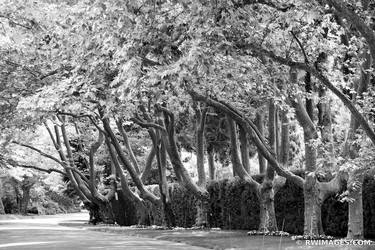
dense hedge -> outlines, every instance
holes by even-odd
[[[137,210],[134,204],[129,200],[124,197],[121,190],[117,190],[117,199],[113,199],[111,200],[111,204],[115,219],[117,224],[121,225],[122,226],[128,226],[137,224],[138,220],[137,219]]]
[[[225,229],[239,229],[254,230],[258,228],[259,220],[259,202],[254,190],[251,189],[247,183],[236,178],[210,182],[208,186],[208,191],[210,195],[209,205],[208,222],[210,227],[219,227]],[[303,190],[295,185],[287,181],[275,197],[275,206],[276,218],[278,222],[279,229],[295,234],[303,234],[304,213]],[[334,236],[345,236],[347,231],[348,213],[348,204],[338,201],[335,196],[327,198],[322,207],[322,223],[326,234]],[[177,184],[170,184],[173,208],[175,213],[178,227],[190,227],[194,225],[196,213],[196,202],[192,194]],[[363,186],[364,210],[364,223],[365,237],[370,238],[375,238],[375,179],[372,177],[366,177]],[[163,220],[162,211],[160,207],[157,208],[149,203],[149,224],[161,225]],[[158,188],[154,186],[150,190],[158,195]],[[260,182],[263,177],[254,175],[254,179]]]
[[[255,191],[245,182],[239,179],[233,178],[235,179],[211,182],[208,188],[210,195],[210,202],[208,222],[210,227],[218,227],[228,229],[256,229],[259,222],[259,203]]]

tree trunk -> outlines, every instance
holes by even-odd
[[[266,176],[263,182],[260,187],[259,194],[260,200],[259,198],[260,206],[260,221],[259,228],[258,230],[263,232],[274,231],[278,231],[277,223],[275,215],[274,198],[274,193],[272,180],[268,179]]]
[[[207,108],[206,107],[203,111],[199,109],[196,110],[197,118],[196,125],[197,123],[196,134],[196,145],[197,161],[198,181],[198,185],[201,186],[205,186],[206,184],[206,176],[204,166],[204,148],[205,144],[204,139],[204,133],[206,116],[207,112]]]
[[[210,98],[204,96],[194,91],[189,91],[189,94],[192,96],[193,100],[201,101],[206,103],[209,105],[214,107],[223,112],[230,118],[235,120],[235,121],[246,129],[248,135],[254,143],[260,152],[268,161],[273,169],[281,176],[286,178],[294,183],[300,187],[303,187],[304,181],[301,177],[296,175],[282,166],[280,164],[271,151],[270,151],[265,138],[259,131],[251,120],[246,118],[244,115],[229,104],[223,101],[218,100],[214,100]],[[251,178],[251,176],[243,169],[243,178],[247,181],[253,186],[258,186],[259,184]]]
[[[227,118],[229,130],[230,130],[230,134],[231,148],[230,146],[231,154],[231,160],[232,166],[233,176],[241,176],[242,174],[238,172],[240,171],[242,167],[242,163],[239,156],[238,151],[238,140],[237,129],[237,125],[233,119],[232,119],[228,116]],[[244,168],[243,171],[245,171]]]
[[[239,127],[239,136],[240,144],[241,158],[243,166],[247,173],[250,173],[250,162],[249,151],[247,135],[245,129],[240,126]]]
[[[5,211],[2,199],[0,196],[0,214],[5,214]]]
[[[349,198],[353,199],[353,201],[349,202],[348,221],[348,226],[347,239],[360,239],[364,237],[363,224],[363,212],[362,189],[363,180],[364,178],[363,173],[359,173],[356,171],[349,171],[348,181],[347,185],[349,193]],[[374,58],[371,58],[370,54],[366,51],[360,55],[364,60],[361,69],[361,75],[359,79],[355,84],[356,93],[353,97],[353,103],[356,103],[358,99],[362,98],[363,93],[367,91],[371,78],[371,72],[368,72]],[[359,145],[354,142],[355,140],[357,131],[360,126],[359,121],[352,113],[351,118],[350,126],[344,148],[344,155],[349,158],[354,159],[358,157],[360,148]]]
[[[215,180],[216,178],[215,167],[214,158],[214,154],[213,150],[208,150],[208,157],[209,173],[209,179],[211,180]]]
[[[289,134],[289,120],[285,111],[283,112],[282,113],[281,139],[280,152],[280,163],[284,165],[288,164],[289,158],[289,149],[290,145]]]
[[[145,167],[141,175],[141,181],[145,183],[150,173],[152,168],[152,164],[156,154],[155,152],[155,148],[153,147],[152,147],[147,158]]]
[[[332,126],[332,120],[330,106],[330,101],[326,93],[326,89],[321,86],[319,90],[319,103],[317,104],[318,112],[318,126],[320,130],[321,136],[321,140],[323,144],[320,148],[319,156],[320,155],[324,156],[324,164],[330,169],[334,168],[335,163],[335,159],[333,143]]]
[[[305,113],[305,118],[308,118],[309,120],[301,121],[305,119],[302,118],[300,122],[304,130],[305,152],[305,169],[306,177],[305,175],[304,194],[304,203],[305,207],[304,214],[304,235],[312,235],[310,236],[322,235],[324,234],[321,221],[321,209],[322,201],[319,200],[320,193],[315,175],[317,154],[316,149],[317,148],[313,145],[313,141],[317,136],[316,130],[311,121],[308,117],[306,113],[302,111],[301,113]],[[301,115],[297,110],[297,116]],[[298,105],[301,107],[303,105]]]
[[[123,197],[127,200],[133,201],[137,209],[137,212],[140,218],[138,222],[140,224],[146,220],[147,214],[146,208],[144,204],[142,199],[137,195],[131,191],[128,185],[127,177],[125,175],[123,169],[122,169],[116,156],[116,153],[113,145],[109,142],[109,138],[106,138],[106,142],[111,160],[116,169],[116,171],[120,178],[121,188]]]
[[[300,95],[294,96],[296,100],[292,102],[296,115],[296,117],[304,132],[305,156],[305,170],[304,195],[304,235],[314,236],[323,234],[323,230],[321,220],[321,206],[322,202],[320,198],[320,191],[315,173],[316,167],[317,151],[315,145],[313,145],[314,141],[319,137],[315,126],[311,118],[312,116],[313,110],[309,110],[309,113],[302,101]],[[295,70],[291,68],[290,73],[290,80],[293,84],[297,82],[297,75]]]
[[[196,106],[196,144],[198,179],[198,186],[203,187],[201,188],[206,188],[206,175],[204,167],[204,151],[205,145],[204,134],[206,122],[206,119],[208,108],[206,107],[201,108],[199,104],[199,107]],[[197,212],[195,225],[201,227],[206,227],[208,224],[207,218],[208,208],[208,201],[207,197],[202,197],[197,199],[196,206]]]
[[[114,148],[122,164],[125,166],[129,173],[136,186],[140,192],[141,197],[147,199],[156,205],[160,205],[160,199],[146,189],[140,177],[137,173],[135,169],[133,168],[132,164],[127,158],[122,150],[122,149],[111,127],[110,128],[110,123],[108,118],[103,118],[102,120],[104,128],[109,137]],[[103,111],[100,111],[101,115],[104,116]]]
[[[157,138],[155,142],[155,148],[158,167],[159,173],[159,187],[161,195],[161,199],[163,204],[164,216],[167,227],[175,227],[176,225],[175,216],[172,208],[170,195],[169,192],[167,179],[166,174],[166,166],[167,162],[165,145],[164,144],[161,140],[160,138]],[[157,137],[159,137],[159,133],[157,131]]]
[[[127,149],[127,152],[129,156],[134,168],[138,175],[141,173],[140,170],[137,159],[136,158],[132,149],[127,135],[124,128],[123,127],[121,121],[121,119],[120,119],[116,121],[116,123],[117,127],[124,141],[124,143]]]
[[[163,130],[162,138],[165,144],[169,158],[170,160],[176,175],[179,182],[183,185],[199,199],[207,199],[209,195],[205,187],[200,186],[196,185],[190,176],[187,170],[184,166],[181,160],[176,141],[175,130],[175,119],[174,114],[165,108],[158,106],[159,111],[163,112],[164,116],[164,120],[165,130]]]
[[[27,209],[30,199],[30,192],[32,185],[23,185],[22,188],[22,194],[23,192],[20,202],[20,211],[19,211],[22,215],[26,215],[27,213]]]
[[[262,113],[258,112],[256,115],[256,125],[258,129],[258,131],[262,134],[260,135],[264,135],[264,117]],[[259,169],[259,173],[261,174],[264,174],[266,169],[266,161],[265,159],[262,155],[259,149],[258,150]]]
[[[317,182],[316,177],[314,173],[310,173],[305,177],[304,196],[304,235],[315,236],[324,234],[321,219],[321,207],[322,203],[319,198],[319,190]]]
[[[260,203],[260,220],[259,231],[267,232],[268,231],[278,231],[277,224],[275,215],[274,202],[274,195],[273,182],[275,175],[275,171],[270,167],[272,166],[267,166],[266,173],[262,184],[259,189]],[[268,125],[269,133],[269,140],[271,148],[273,154],[277,159],[277,135],[276,131],[277,127],[277,114],[276,107],[272,99],[269,102],[269,121]]]
[[[349,194],[349,198],[354,200],[351,203],[349,200],[349,207],[348,226],[347,239],[364,239],[363,211],[363,200],[362,194],[363,174],[359,174],[359,176],[354,173],[350,173],[348,183]]]

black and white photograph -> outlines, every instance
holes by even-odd
[[[0,0],[0,249],[13,250],[210,250],[375,250],[375,0],[30,0]]]

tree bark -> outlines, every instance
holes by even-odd
[[[237,125],[235,121],[228,115],[227,114],[227,119],[229,127],[231,146],[231,155],[232,163],[234,171],[240,178],[245,180],[249,182],[251,185],[257,189],[259,188],[259,184],[254,180],[244,168],[240,159],[240,157],[238,151],[238,146],[237,131],[236,127]]]
[[[290,145],[289,134],[289,120],[287,116],[286,111],[285,111],[281,113],[282,119],[281,137],[280,154],[280,163],[283,165],[287,165],[289,160],[289,149]]]
[[[214,158],[214,154],[213,150],[208,150],[208,157],[209,173],[209,179],[211,180],[215,180],[216,178],[216,173]]]
[[[174,114],[165,108],[158,106],[157,109],[163,113],[164,117],[164,123],[165,129],[161,130],[165,132],[163,132],[162,136],[164,140],[168,155],[180,183],[186,187],[190,191],[199,199],[205,199],[208,197],[208,193],[206,189],[195,184],[191,178],[188,172],[181,161],[176,141],[175,134],[175,125]]]
[[[330,169],[334,168],[335,163],[335,159],[333,142],[332,127],[332,120],[330,106],[331,104],[326,93],[326,89],[324,87],[320,87],[319,92],[319,103],[317,104],[318,112],[318,126],[320,130],[321,138],[323,144],[319,153],[319,155],[325,156],[325,165]]]
[[[304,193],[304,235],[308,235],[315,236],[322,235],[324,234],[321,219],[321,208],[322,202],[319,198],[319,190],[315,174],[310,172],[305,178]]]
[[[149,175],[152,168],[152,164],[156,155],[154,146],[152,147],[147,158],[145,167],[141,175],[141,181],[145,183]]]
[[[174,212],[172,208],[172,206],[170,194],[167,179],[166,173],[167,169],[167,160],[166,149],[164,144],[161,139],[160,141],[159,160],[158,159],[160,183],[159,186],[161,190],[165,216],[167,227],[174,227],[176,226],[176,222]],[[156,151],[156,155],[158,155],[157,153]]]
[[[260,134],[263,136],[264,134],[264,117],[262,113],[258,112],[256,115],[256,125],[258,129]],[[264,174],[266,169],[266,163],[265,159],[259,149],[258,148],[258,152],[259,168],[259,172],[260,174]]]
[[[230,149],[231,153],[231,158],[232,166],[233,176],[238,176],[241,178],[245,175],[244,171],[246,171],[243,167],[238,151],[239,145],[238,147],[238,142],[237,125],[234,120],[227,116],[227,120],[230,134],[230,139],[231,145]]]
[[[19,211],[22,215],[26,215],[27,213],[27,209],[30,199],[30,191],[35,182],[31,180],[30,179],[29,177],[25,177],[21,184],[22,195],[20,201],[20,211]]]
[[[145,221],[147,214],[146,208],[142,199],[129,188],[129,185],[126,177],[122,168],[121,167],[116,155],[116,152],[113,145],[110,143],[110,139],[106,137],[106,144],[112,161],[116,169],[117,174],[119,175],[121,186],[122,194],[125,199],[125,200],[129,200],[134,203],[137,209],[137,213],[139,214],[140,218],[138,222],[139,222],[140,225],[143,221]]]
[[[259,231],[267,232],[268,231],[278,231],[277,224],[275,215],[274,200],[274,196],[273,181],[275,176],[275,172],[269,164],[266,170],[266,174],[262,183],[259,190],[260,202],[260,220]],[[277,119],[277,114],[276,107],[272,99],[269,102],[269,124],[268,122],[269,135],[270,149],[276,159],[277,157],[276,151],[277,149],[276,131]]]
[[[5,214],[5,210],[4,205],[2,199],[2,197],[0,197],[0,214]]]
[[[131,147],[128,137],[122,125],[121,120],[121,119],[117,120],[116,119],[116,124],[119,131],[122,136],[125,145],[127,150],[127,152],[129,155],[134,168],[138,175],[141,173],[138,163],[138,162]]]
[[[259,190],[260,204],[260,222],[258,230],[263,232],[274,231],[278,231],[278,230],[275,213],[274,200],[274,196],[273,181],[266,177],[265,178],[261,185]]]
[[[61,131],[61,136],[62,134],[64,144],[66,149],[67,157],[65,160],[68,164],[69,167],[73,169],[75,168],[75,163],[73,157],[72,151],[69,140],[66,130],[65,123],[65,117],[63,116],[64,117],[59,117],[60,122],[62,123],[60,127]],[[93,201],[94,199],[88,187],[87,186],[88,184],[84,182],[78,174],[74,171],[72,171],[72,175],[74,178],[80,190],[88,199],[88,200]]]
[[[322,202],[319,198],[320,193],[317,180],[315,175],[317,154],[314,142],[318,137],[318,135],[315,126],[306,110],[306,108],[299,95],[295,96],[296,101],[292,101],[292,104],[295,110],[296,117],[304,132],[305,154],[305,174],[306,172],[304,187],[304,231],[304,235],[316,236],[324,234],[321,221],[321,208]],[[294,84],[297,80],[296,72],[291,69],[290,74],[290,81]]]
[[[357,174],[354,172],[350,172],[348,182],[348,187],[349,193],[348,198],[354,200],[351,202],[349,201],[348,227],[347,238],[350,239],[363,239],[364,237],[363,211],[363,196],[362,198],[363,186],[362,188],[364,178],[363,173]]]
[[[246,172],[250,174],[250,162],[248,142],[247,135],[246,131],[240,125],[239,127],[239,135],[240,145],[241,157],[242,163]]]
[[[204,166],[204,150],[205,146],[204,137],[204,132],[206,120],[207,109],[205,106],[203,109],[196,107],[196,145],[197,161],[198,183],[199,186],[205,186],[206,184],[206,176]]]
[[[363,204],[362,195],[363,173],[359,173],[358,171],[349,170],[349,176],[347,185],[349,193],[349,197],[354,201],[349,202],[348,226],[347,239],[360,239],[364,237],[363,224]],[[367,71],[371,67],[373,58],[371,58],[370,53],[364,52],[361,56],[365,59],[361,67],[361,74],[359,79],[357,83],[355,83],[356,94],[354,95],[353,100],[354,105],[357,101],[357,99],[362,98],[363,93],[367,91],[371,78],[371,74]],[[352,114],[347,138],[344,147],[344,156],[351,159],[358,158],[360,147],[354,143],[355,139],[360,123],[356,117]]]
[[[309,72],[314,76],[324,85],[334,93],[343,103],[347,107],[351,113],[356,119],[366,134],[370,139],[375,146],[375,132],[370,125],[368,121],[361,113],[347,96],[339,89],[324,75],[318,70],[311,66],[304,63],[297,62],[293,61],[288,58],[284,58],[279,56],[272,52],[264,49],[254,44],[246,44],[245,46],[241,45],[237,45],[240,47],[250,49],[254,55],[258,57],[262,57],[266,56],[278,63],[289,66],[293,68],[303,70]]]
[[[94,143],[93,144],[90,149],[89,160],[89,170],[90,176],[89,185],[92,196],[100,202],[108,203],[108,199],[107,201],[104,196],[99,193],[96,186],[96,174],[94,160],[94,156],[97,151],[101,145],[104,141],[104,134],[99,131],[98,141]]]
[[[300,187],[304,186],[304,180],[283,167],[274,156],[270,150],[264,137],[258,130],[253,122],[245,117],[242,113],[239,112],[229,104],[222,101],[218,101],[204,96],[194,91],[188,91],[194,100],[205,102],[209,105],[214,107],[223,112],[232,119],[234,119],[237,123],[245,128],[249,136],[263,156],[268,160],[272,167],[279,175],[284,177],[288,179]],[[244,171],[246,174],[247,175],[246,171]]]
[[[157,161],[159,176],[159,188],[163,205],[164,217],[165,222],[167,227],[172,227],[176,226],[175,216],[172,207],[170,195],[168,185],[166,173],[167,167],[167,161],[166,148],[164,142],[161,140],[160,131],[149,131],[152,139],[155,151]],[[158,120],[156,124],[163,126],[162,120]]]
[[[160,199],[150,192],[145,188],[142,181],[130,162],[126,157],[113,131],[110,126],[109,119],[107,118],[102,118],[103,125],[105,130],[109,137],[112,144],[113,144],[114,148],[118,155],[120,160],[124,166],[125,166],[134,182],[138,189],[139,189],[141,197],[147,199],[156,205],[160,205]]]
[[[198,186],[205,188],[207,183],[206,180],[206,175],[204,167],[204,149],[205,147],[204,134],[206,122],[206,118],[208,110],[208,108],[204,106],[202,109],[200,104],[195,105],[196,115],[196,147],[197,159],[198,181]],[[208,203],[207,199],[198,199],[196,205],[197,210],[195,226],[207,227],[208,223],[207,219],[208,209]]]

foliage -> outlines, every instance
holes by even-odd
[[[254,230],[258,228],[259,220],[259,204],[257,196],[247,183],[235,178],[211,182],[208,187],[210,195],[208,216],[209,226],[214,228]],[[303,190],[292,183],[288,181],[286,183],[275,196],[275,211],[280,230],[294,234],[299,235],[303,233],[303,217],[304,211]],[[322,204],[322,220],[325,231],[328,235],[341,237],[345,236],[347,232],[348,210],[347,203],[343,203],[339,201],[337,196],[331,196]],[[172,204],[178,219],[177,225],[181,227],[190,227],[194,225],[196,213],[195,210],[195,202],[191,194],[177,184],[174,184],[169,187],[172,188]],[[375,192],[375,179],[371,176],[367,176],[363,185],[364,207],[364,215],[366,219],[364,222],[365,233],[365,237],[371,238],[374,237],[374,216],[373,212],[374,200],[372,198]],[[150,224],[154,225],[162,225],[163,217],[160,209],[150,206]],[[257,181],[261,181],[263,176],[253,176]],[[125,217],[130,220],[132,215],[129,215]],[[301,171],[296,174],[302,175]]]

